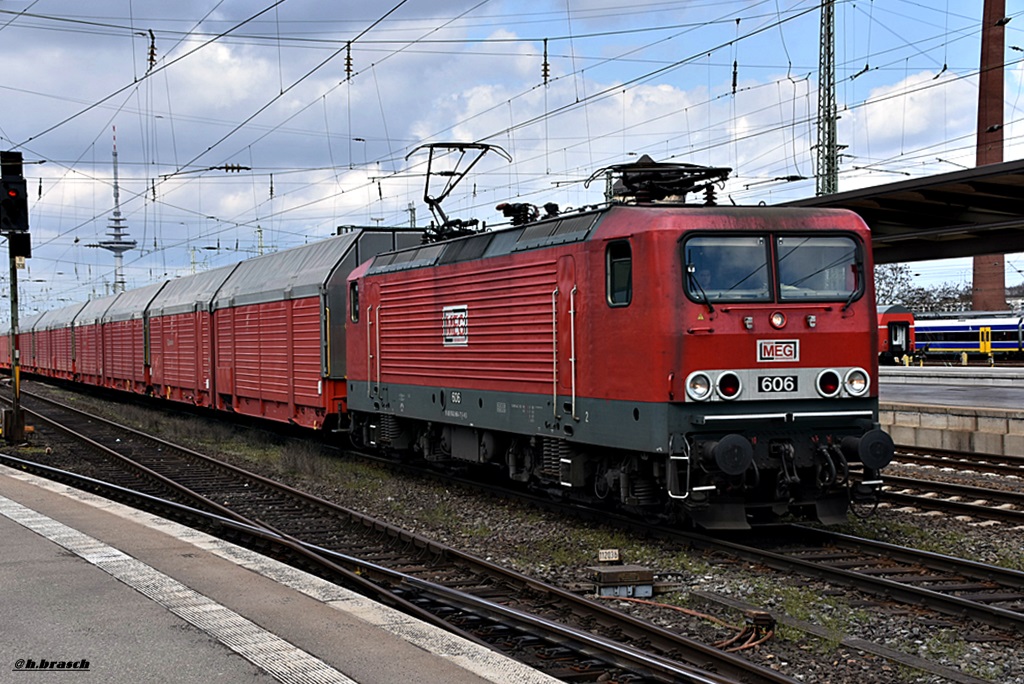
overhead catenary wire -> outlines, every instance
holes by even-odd
[[[510,121],[507,114],[503,117],[508,127],[519,124],[514,134],[517,142],[517,152],[520,152],[522,163],[518,163],[509,169],[508,182],[504,185],[533,196],[539,191],[528,184],[537,179],[536,173],[531,170],[529,162],[535,158],[535,151],[529,143],[531,133],[523,134],[530,127],[526,116],[520,116],[518,121]],[[724,142],[735,148],[742,143],[747,144],[760,139],[769,140],[780,131],[790,131],[794,133],[790,138],[793,142],[799,139],[796,133],[807,121],[806,117],[789,117],[788,121],[778,118],[775,126],[763,126],[763,119],[757,123],[760,128],[750,130],[748,135],[742,137],[723,135],[717,138],[717,142]],[[391,166],[401,155],[403,149],[408,149],[424,139],[399,140],[390,132],[386,132],[382,139],[384,152],[364,157],[363,162],[369,164],[372,168],[380,164],[387,169],[394,168],[396,181],[399,177],[398,173],[404,173],[409,170]],[[616,127],[616,131],[610,131],[605,128],[593,131],[591,136],[586,136],[585,144],[596,145],[602,140],[616,135],[622,138],[622,142],[615,146],[621,155],[622,150],[635,149],[630,138],[641,139],[639,134],[644,126],[643,122],[630,115],[629,120],[623,120],[622,124]],[[559,134],[552,132],[545,137],[549,140],[548,149],[548,163],[544,164],[546,171],[549,166],[552,172],[562,177],[571,175],[574,168],[565,163],[570,161],[570,155],[563,152],[563,148],[570,149],[577,144],[576,141],[561,139]],[[719,132],[708,129],[706,141],[699,143],[692,137],[669,142],[661,147],[677,158],[684,156],[692,150],[702,150],[709,153],[723,148],[716,147],[716,136]],[[286,203],[274,207],[273,213],[280,219],[286,219],[290,216],[298,216],[305,213],[311,208],[315,208],[319,202],[327,201],[338,194],[327,192],[324,199],[318,200],[311,196],[290,204]],[[873,39],[871,64],[881,70],[886,63],[894,64],[898,63],[901,69],[906,57],[893,53],[890,59],[881,56],[887,50],[893,50],[897,48],[873,44],[879,42],[878,37],[882,33],[878,32]],[[280,24],[280,31],[274,29],[265,35],[249,30],[236,32],[223,38],[224,41],[242,41],[246,40],[241,34],[251,34],[268,44],[274,44],[273,33],[283,34],[290,31],[291,24],[282,20]],[[302,180],[287,187],[278,186],[278,198],[286,197],[290,194],[294,194],[297,200],[302,194],[304,190],[314,189],[316,181],[311,177],[306,180]],[[288,128],[287,124],[283,126],[277,123],[262,124],[258,121],[252,121],[243,128],[250,131],[257,132],[261,139],[275,132],[285,132]],[[221,218],[226,221],[232,221],[240,225],[246,225],[255,214],[265,218],[265,212],[254,205],[247,215],[243,207],[241,213]],[[763,151],[764,162],[758,167],[747,167],[745,171],[749,174],[760,171],[766,176],[774,176],[779,174],[766,165],[770,156],[771,145],[758,145]],[[303,173],[307,173],[316,169],[318,165],[314,164],[307,167],[297,166],[285,169],[279,167],[272,172],[282,178],[286,175],[293,175],[296,179],[300,179]],[[370,61],[362,60],[361,67],[370,77],[369,64],[375,65],[374,75],[383,90],[383,81],[382,60],[375,60]],[[617,103],[618,108],[624,106],[626,102],[624,95],[632,84],[622,87],[618,83],[616,90],[609,94],[609,98],[623,98],[621,104]],[[573,50],[571,54],[575,55],[580,60],[580,65],[589,70],[599,62],[587,57],[580,56],[583,51]],[[214,166],[232,160],[231,155],[223,154],[224,150],[220,149],[221,156],[212,155],[208,162],[208,166]],[[507,98],[502,101],[502,106],[507,112],[511,111],[514,119],[521,112],[527,112],[530,108],[518,106],[510,107]],[[370,50],[385,49],[385,54],[389,54],[384,43],[371,43],[367,40],[364,44],[363,51]],[[620,67],[626,63],[627,56],[617,61],[613,56],[609,56],[604,63],[610,67]],[[663,62],[657,64],[652,68],[633,69],[633,73],[647,73],[669,65]],[[951,34],[947,33],[949,40],[964,40],[967,34],[963,31],[958,30]],[[603,155],[607,154],[607,150],[595,148],[594,152],[589,155],[593,160],[604,159]],[[327,101],[322,94],[317,95],[309,98],[306,102],[319,105]],[[443,37],[435,38],[430,38],[437,41],[436,45],[443,49],[443,45],[456,45],[458,41],[441,42],[448,39]],[[737,9],[745,9],[753,7],[760,7],[764,3],[741,3],[735,3]],[[339,186],[338,191],[351,192],[358,190],[358,185],[347,184],[343,187]],[[574,32],[570,34],[578,41],[584,36],[601,32]],[[389,188],[386,175],[383,175],[383,195],[386,199],[389,195]],[[873,9],[873,21],[878,22],[881,12],[881,5]],[[718,62],[731,65],[732,60],[718,59],[708,63],[718,68]],[[253,150],[253,141],[247,141],[239,150],[248,150],[251,154]],[[214,187],[219,181],[215,179],[206,179],[202,182],[204,186]],[[459,128],[465,128],[469,126],[469,120],[460,120],[453,123]],[[721,132],[725,133],[727,127],[731,125],[733,121],[723,120],[720,124]],[[344,209],[342,213],[328,212],[328,217],[321,216],[319,220],[330,220],[330,216],[344,216]],[[375,105],[377,110],[386,109],[382,98],[378,97]],[[563,60],[561,64],[568,64],[568,55],[553,55],[552,58]],[[912,157],[916,148],[909,146],[904,149],[906,157]],[[175,115],[169,118],[178,125],[187,119]],[[498,47],[498,41],[486,42],[481,41],[475,44]],[[553,117],[544,119],[546,127],[559,116],[553,111]],[[161,206],[174,207],[176,203],[172,200],[163,206],[163,191],[161,191]],[[940,30],[933,45],[938,46],[943,44]],[[394,43],[404,48],[406,52],[416,49],[413,45],[403,45],[399,43]],[[915,89],[906,91],[901,95],[896,93],[893,97],[906,97],[908,93],[919,92]],[[300,35],[281,35],[283,39],[299,38],[306,39]],[[316,132],[300,129],[296,132],[301,135],[309,135]],[[807,8],[808,4],[795,3],[790,5],[799,9]],[[872,157],[871,164],[883,164],[885,160]],[[737,108],[737,116],[749,115],[749,111],[745,108],[742,112]],[[396,200],[400,196],[395,194],[395,205],[399,205],[404,208],[405,202]],[[264,173],[257,164],[253,163],[254,173]],[[557,75],[567,78],[571,75],[569,69]],[[656,75],[649,81],[653,83],[665,80]],[[373,91],[377,89],[372,80],[368,79],[364,82],[370,85]],[[573,11],[573,19],[582,16],[574,6]],[[633,66],[646,63],[639,59],[630,62]],[[186,168],[188,164],[176,163],[172,166],[178,168]],[[804,92],[796,92],[794,99],[805,97]],[[426,40],[415,45],[422,47],[432,43]],[[371,150],[371,145],[360,145],[360,150]],[[519,97],[527,97],[531,91],[525,89]],[[184,208],[179,202],[177,207],[172,210],[176,213]],[[915,7],[916,3],[904,3],[900,6],[907,7]],[[735,23],[735,13],[725,21]],[[629,58],[646,56],[635,52]],[[375,190],[379,190],[381,181],[377,180],[375,184]],[[480,131],[480,126],[474,121],[472,127]],[[369,139],[361,129],[356,133]],[[707,97],[705,102],[714,102],[714,97]],[[198,234],[203,235],[209,232],[202,228]],[[154,157],[153,161],[157,164],[161,163],[158,157]],[[277,47],[288,43],[277,41]],[[749,16],[744,14],[744,26]],[[782,32],[781,26],[772,30]],[[783,62],[781,70],[786,71],[786,66]],[[564,17],[565,13],[564,8],[559,11]],[[186,154],[181,157],[186,160],[190,155]],[[634,27],[623,27],[623,33],[628,29]],[[956,73],[965,74],[962,68]],[[264,164],[262,168],[269,169],[269,165]],[[503,44],[515,44],[511,40]],[[542,53],[538,45],[537,54]],[[490,185],[499,189],[501,185]],[[349,154],[349,160],[350,164],[353,158]],[[661,34],[652,34],[660,38]],[[470,205],[479,205],[476,201]],[[661,158],[661,153],[654,156]],[[313,212],[320,215],[324,212]],[[774,11],[774,3],[770,4]],[[939,23],[940,29],[942,25],[941,19]],[[515,93],[510,97],[518,97]],[[738,152],[730,152],[733,156]],[[195,214],[199,217],[201,211]],[[773,84],[780,82],[776,79]],[[599,102],[595,98],[592,102]],[[516,179],[513,186],[512,179]],[[554,38],[559,38],[551,33]],[[557,156],[552,156],[552,151]],[[789,12],[788,8],[783,12]],[[517,163],[521,160],[517,157]],[[575,159],[572,163],[578,163]],[[336,167],[334,163],[329,165]],[[137,193],[141,197],[143,193]],[[302,231],[296,230],[296,234]],[[103,215],[101,210],[98,214]],[[326,122],[322,128],[326,127]],[[396,190],[400,187],[396,185]],[[386,123],[391,124],[390,120]]]

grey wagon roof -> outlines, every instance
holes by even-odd
[[[141,319],[143,314],[155,295],[165,286],[166,282],[159,282],[121,293],[101,317],[103,323],[136,319]]]
[[[34,332],[36,325],[44,315],[44,313],[37,313],[26,316],[20,317],[18,324],[18,332],[21,334]]]
[[[214,309],[220,309],[225,307],[288,300],[318,295],[332,271],[354,245],[360,233],[354,232],[241,262],[223,284],[214,301]]]
[[[48,330],[46,331],[70,327],[76,317],[86,304],[82,302],[81,302],[45,312],[35,325],[35,331]]]
[[[174,315],[199,311],[209,311],[213,300],[220,288],[237,267],[238,263],[175,279],[168,282],[152,301],[149,312],[150,317]]]
[[[99,323],[101,319],[108,309],[121,294],[89,300],[77,315],[74,320],[75,326],[91,325]]]

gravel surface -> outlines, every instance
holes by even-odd
[[[318,447],[189,417],[172,417],[117,405],[109,408],[94,400],[75,399],[116,419],[270,476],[362,512],[557,585],[577,590],[587,582],[599,549],[619,549],[623,563],[644,565],[654,571],[659,591],[650,605],[615,600],[617,607],[709,644],[731,639],[744,627],[744,615],[722,601],[742,602],[792,623],[814,625],[819,636],[782,624],[766,642],[741,653],[759,663],[807,683],[935,684],[959,680],[904,668],[861,649],[854,638],[937,663],[978,680],[1004,684],[1024,684],[1024,638],[979,624],[934,614],[730,558],[708,555],[671,542],[639,539],[622,530],[559,516],[524,504],[480,494],[462,487],[423,481],[391,473],[373,464],[320,455]],[[870,518],[852,520],[839,531],[1024,570],[1024,528],[881,506]],[[37,435],[23,456],[43,456],[45,435]],[[1004,485],[1022,487],[1022,483],[1003,479]]]

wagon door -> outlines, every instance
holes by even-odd
[[[557,265],[556,288],[552,294],[553,320],[554,395],[555,415],[560,417],[566,414],[576,419],[577,340],[577,326],[578,304],[580,297],[576,281],[574,259],[570,254],[559,258]]]

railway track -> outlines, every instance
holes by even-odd
[[[89,434],[89,455],[78,449],[53,448],[46,465],[35,469],[46,477],[58,477],[120,500],[135,499],[191,524],[217,528],[263,551],[272,546],[280,553],[286,548],[296,564],[315,573],[330,576],[356,590],[506,654],[555,677],[569,681],[694,682],[724,684],[734,682],[794,682],[791,678],[726,652],[660,628],[599,603],[543,583],[232,466],[41,397],[24,394],[23,405],[37,425],[47,422],[47,440],[55,440],[58,429],[68,441]],[[27,462],[16,462],[17,468],[32,469]],[[73,475],[69,472],[85,472],[91,480]],[[110,490],[99,479],[116,483]]]
[[[902,477],[885,474],[883,478],[882,499],[893,504],[946,512],[958,515],[965,515],[984,520],[999,520],[1024,526],[1024,492],[978,487],[934,480]]]
[[[981,454],[961,451],[930,449],[899,445],[896,449],[893,464],[910,464],[941,469],[950,469],[958,471],[968,471],[985,474],[1016,476],[1024,478],[1024,456]]]
[[[897,506],[906,506],[967,516],[982,520],[996,520],[1018,525],[1024,524],[1024,457],[974,454],[966,452],[916,448],[901,446],[897,450],[893,465],[882,474],[883,484],[881,500]],[[968,477],[976,484],[964,484],[961,480]],[[958,482],[949,481],[949,474],[955,475]]]
[[[958,618],[967,617],[1018,634],[1024,631],[1024,572],[992,565],[797,525],[792,525],[779,534],[759,534],[756,540],[734,543],[712,538],[697,540],[696,544],[705,548],[722,551],[766,565],[780,571],[816,577],[891,600],[919,606]]]
[[[825,532],[793,528],[771,538],[762,535],[758,543],[735,544],[712,538],[676,533],[653,527],[646,528],[635,520],[614,520],[604,511],[593,514],[598,518],[655,536],[669,536],[684,545],[747,560],[785,573],[817,578],[881,597],[880,603],[896,601],[954,616],[954,623],[966,616],[1017,634],[1023,625],[1024,601],[1021,597],[1024,586],[1021,573],[1008,571],[999,579],[992,578],[1004,570],[992,565],[974,564],[934,554],[920,554],[909,549],[877,544],[870,550],[854,548],[868,541],[832,536]],[[885,657],[909,667],[931,671],[958,682],[974,682],[978,680],[933,664],[922,663],[920,658],[906,657],[883,648],[879,652]],[[557,504],[547,503],[546,508],[558,508]]]

